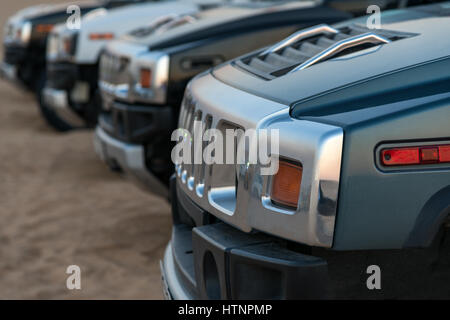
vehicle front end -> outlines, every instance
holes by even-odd
[[[104,48],[109,42],[120,38],[135,29],[146,25],[154,19],[169,14],[178,14],[188,12],[195,12],[199,7],[195,4],[186,4],[175,1],[156,3],[142,3],[114,9],[94,12],[83,17],[81,21],[82,26],[81,30],[71,30],[62,25],[52,32],[47,49],[47,81],[41,106],[44,115],[50,124],[57,129],[63,131],[75,128],[86,127],[95,127],[101,106],[101,98],[98,85],[100,57]]]
[[[1,66],[1,70],[2,76],[11,81],[15,82],[19,80],[18,75],[18,66],[25,62],[27,55],[27,46],[30,40],[32,27],[31,22],[27,21],[27,22],[14,23],[10,20],[5,26],[4,37],[4,60]]]
[[[196,153],[195,132],[205,134],[213,128],[227,136],[227,130],[276,132],[277,147],[268,152],[269,159],[278,159],[278,171],[266,173],[267,164],[245,161],[223,162],[178,162],[171,183],[173,230],[161,267],[166,297],[176,299],[222,299],[413,298],[448,297],[448,239],[445,235],[450,213],[450,145],[448,123],[450,108],[449,40],[441,41],[444,27],[449,21],[444,4],[387,12],[382,29],[369,31],[361,19],[332,26],[319,26],[301,31],[288,42],[281,42],[265,50],[254,52],[196,77],[188,86],[180,115],[179,126],[192,153]],[[379,288],[370,287],[370,267],[378,267],[382,272],[383,285]],[[212,138],[204,135],[200,149],[204,155]],[[244,147],[246,160],[253,148]]]
[[[54,113],[62,120],[60,125],[63,129],[65,123],[67,123],[67,128],[74,127],[82,127],[86,126],[85,118],[89,120],[95,119],[95,115],[85,115],[83,106],[90,101],[91,96],[95,94],[97,69],[95,65],[85,64],[78,64],[75,59],[77,50],[77,44],[79,40],[79,31],[75,30],[69,30],[65,26],[61,25],[50,34],[47,49],[47,67],[45,88],[43,90],[43,101],[41,109],[46,108],[49,113]]]
[[[270,299],[323,298],[326,294],[327,264],[325,260],[310,255],[308,248],[298,248],[285,238],[315,246],[330,247],[332,243],[336,210],[340,165],[343,142],[343,130],[338,127],[306,122],[299,128],[289,121],[289,106],[236,89],[218,80],[211,74],[206,74],[195,79],[187,90],[180,118],[180,127],[193,131],[194,121],[202,121],[204,130],[216,129],[220,131],[234,130],[264,129],[271,123],[286,123],[286,128],[280,132],[279,152],[283,155],[280,164],[303,165],[301,204],[298,208],[279,206],[271,202],[271,187],[274,177],[262,175],[259,165],[235,164],[177,164],[176,175],[171,182],[171,192],[173,211],[173,234],[162,265],[172,298],[221,299]],[[305,148],[291,148],[296,144],[303,144]],[[265,232],[250,232],[258,229]]]
[[[123,41],[116,41],[108,45],[102,56],[100,63],[99,85],[103,104],[98,120],[98,124],[95,135],[95,144],[97,153],[111,168],[124,170],[143,185],[149,187],[157,194],[167,197],[167,188],[161,181],[165,177],[158,175],[167,172],[170,161],[166,155],[171,153],[167,144],[167,128],[173,126],[172,108],[166,104],[167,89],[169,74],[169,57],[165,52],[149,51],[146,46]],[[145,163],[146,154],[152,152],[153,163]],[[150,149],[146,148],[145,141],[154,147]],[[153,168],[153,174],[147,167]]]
[[[9,18],[4,27],[4,35],[3,39],[4,55],[3,61],[1,65],[1,75],[12,82],[31,89],[38,89],[40,77],[45,70],[45,54],[47,37],[56,24],[60,23],[66,20],[68,16],[67,11],[67,5],[61,4],[56,5],[41,5],[29,7],[18,12],[13,16]],[[98,7],[105,3],[97,1],[84,1],[77,4],[80,8],[80,13],[83,14]]]

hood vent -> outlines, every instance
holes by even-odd
[[[181,15],[171,14],[166,16],[161,17],[155,20],[148,26],[130,32],[130,35],[139,38],[147,37],[153,34],[160,34],[177,27],[186,24],[190,23],[194,23],[197,19],[194,15]]]
[[[371,30],[359,25],[351,25],[347,27],[336,29],[327,25],[321,25],[299,31],[271,47],[255,55],[252,54],[234,62],[235,65],[267,80],[273,79],[283,75],[301,70],[334,57],[341,56],[383,44],[413,36],[410,34],[379,29]]]
[[[174,20],[179,18],[179,16],[175,14],[168,14],[170,15],[163,16],[156,19],[150,23],[150,25],[140,28],[137,29],[130,32],[130,35],[137,37],[145,37],[151,35],[155,30],[164,25]]]

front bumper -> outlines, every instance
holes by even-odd
[[[39,59],[30,55],[30,53],[26,47],[19,46],[12,44],[4,44],[4,56],[0,68],[0,76],[15,85],[23,89],[33,89],[38,75],[35,70]]]
[[[130,177],[134,179],[148,188],[154,193],[166,197],[167,195],[167,188],[153,175],[148,171],[145,165],[144,147],[140,145],[123,142],[112,137],[99,126],[97,127],[94,138],[94,144],[96,152],[104,162],[111,166],[118,167],[128,173]]]
[[[19,65],[25,61],[27,57],[27,48],[22,46],[10,44],[4,44],[4,62],[8,64],[15,65]]]
[[[327,280],[328,274],[326,261],[321,258],[306,255],[289,249],[281,242],[275,238],[260,234],[247,234],[221,222],[206,224],[208,214],[198,207],[181,191],[175,187],[176,183],[172,181],[172,211],[174,224],[171,242],[167,247],[163,261],[161,265],[162,270],[163,286],[166,290],[166,296],[175,299],[315,299],[327,297]],[[198,218],[203,215],[202,219]]]
[[[5,62],[1,64],[0,69],[0,73],[1,77],[11,82],[16,83],[18,82],[17,69],[18,68],[14,65],[13,65]]]
[[[43,97],[45,106],[52,110],[62,119],[74,127],[77,128],[85,127],[85,123],[84,119],[73,110],[70,105],[68,95],[66,90],[62,90],[46,87],[43,91]]]
[[[65,90],[70,91],[75,85],[75,83],[79,76],[79,70],[78,65],[72,63],[66,62],[48,62],[47,67],[47,86],[56,89]]]
[[[101,128],[113,137],[119,140],[131,143],[146,143],[152,140],[155,135],[166,134],[170,136],[171,130],[174,125],[172,107],[168,106],[161,106],[137,105],[114,101],[111,105],[109,112],[102,113],[99,117],[99,124]]]

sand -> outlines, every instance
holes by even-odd
[[[170,207],[166,200],[145,192],[118,174],[110,171],[96,156],[92,145],[93,131],[87,130],[62,134],[51,130],[40,116],[33,96],[0,79],[0,299],[162,299],[159,269],[159,262],[170,236],[171,225]],[[8,16],[21,8],[38,3],[37,1],[5,0],[0,3],[0,22],[3,27]],[[81,269],[81,290],[68,290],[66,286],[66,268],[70,265],[78,265]]]

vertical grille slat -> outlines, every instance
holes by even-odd
[[[187,184],[189,190],[194,191],[200,197],[202,197],[205,183],[207,165],[202,160],[201,164],[194,164],[194,155],[196,151],[194,148],[194,133],[196,130],[200,130],[200,122],[202,125],[200,134],[203,136],[206,130],[211,129],[213,121],[212,115],[206,114],[204,115],[202,110],[198,106],[187,91],[185,95],[180,116],[179,124],[180,128],[184,129],[190,133],[192,140],[190,145],[191,149],[191,164],[184,163],[176,167],[176,172],[183,182]],[[202,141],[201,148],[201,156],[203,156],[203,151],[208,142]]]
[[[129,78],[127,68],[130,61],[128,57],[121,56],[117,56],[109,52],[104,52],[101,57],[100,62],[100,68],[99,75],[100,81],[113,85],[127,84],[129,82]]]
[[[204,192],[211,191],[216,191],[212,197],[212,199],[219,194],[217,201],[225,201],[224,205],[227,209],[232,211],[233,204],[236,200],[235,189],[236,191],[236,169],[235,164],[206,164],[203,157],[203,152],[210,141],[201,141],[201,153],[198,154],[202,157],[200,165],[194,163],[196,149],[194,143],[195,139],[194,132],[199,129],[199,121],[202,125],[201,130],[202,138],[206,130],[213,129],[220,130],[225,138],[225,129],[238,129],[239,127],[222,119],[215,119],[210,113],[206,113],[198,102],[193,99],[187,90],[180,115],[180,119],[179,124],[181,128],[189,132],[191,136],[191,140],[189,145],[191,149],[191,163],[183,163],[176,166],[176,172],[182,184],[191,192],[192,196],[199,199],[204,197]],[[224,141],[223,146],[224,161],[226,161],[226,144]],[[223,191],[228,195],[224,198],[222,197]],[[233,195],[233,199],[227,197]],[[234,145],[237,146],[237,140]],[[215,201],[210,199],[208,201]]]

